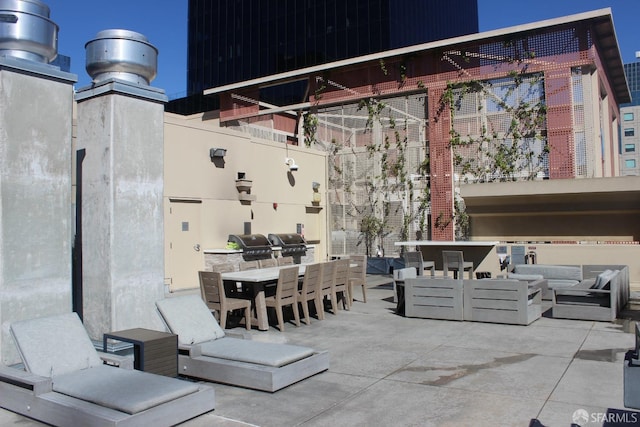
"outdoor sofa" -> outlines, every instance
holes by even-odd
[[[463,292],[464,300],[464,320],[471,321],[527,325],[541,317],[542,311],[541,301],[544,288],[524,281],[509,279],[483,279],[479,280],[464,280],[464,288]]]
[[[533,281],[543,279],[547,280],[548,291],[543,293],[543,299],[552,300],[552,289],[569,288],[578,284],[582,281],[583,275],[582,268],[577,265],[559,265],[537,264],[518,264],[509,266],[509,270],[506,278],[527,281]]]
[[[629,270],[627,265],[584,265],[583,272],[585,277],[580,283],[569,288],[553,289],[552,316],[556,318],[603,321],[614,321],[627,304],[630,296],[629,279]]]
[[[287,386],[329,369],[329,355],[327,351],[319,351],[303,346],[257,341],[227,336],[198,294],[175,297],[167,298],[156,303],[159,313],[171,332],[178,335],[179,355],[179,373],[189,377],[265,391],[274,392]]]
[[[140,426],[144,425],[163,426],[175,425],[212,410],[216,407],[214,389],[210,386],[144,372],[107,365],[96,351],[79,318],[74,312],[60,315],[16,322],[10,325],[10,330],[22,359],[24,367],[0,366],[0,407],[52,425],[67,426]],[[117,363],[117,357],[102,355],[111,363]]]
[[[433,278],[430,276],[421,276],[413,278],[406,278],[404,281],[404,308],[406,317],[454,320],[463,320],[463,281],[450,278]]]
[[[469,279],[433,278],[424,276],[417,278],[411,278],[404,281],[405,316],[410,317],[453,320],[459,320],[527,325],[538,319],[541,315],[541,296],[544,289],[540,286],[532,285],[528,282],[511,279]]]

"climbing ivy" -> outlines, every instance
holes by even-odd
[[[508,74],[509,82],[500,81],[502,92],[495,91],[493,83],[473,80],[464,82],[449,82],[441,98],[441,112],[447,106],[451,114],[451,122],[455,123],[455,116],[469,96],[474,96],[478,101],[478,118],[486,117],[489,113],[482,114],[483,101],[491,103],[501,120],[507,120],[508,124],[504,130],[493,127],[488,119],[483,118],[479,133],[463,135],[451,126],[449,143],[452,151],[454,166],[458,167],[464,180],[474,179],[479,182],[533,180],[544,170],[545,162],[549,152],[549,146],[544,133],[547,109],[545,103],[541,75],[526,75],[513,71]],[[517,92],[526,83],[524,99],[518,99]]]
[[[438,122],[445,111],[450,113],[449,143],[454,165],[465,183],[471,180],[478,182],[535,180],[544,169],[549,152],[549,147],[545,132],[547,112],[542,73],[529,72],[529,60],[535,59],[535,51],[517,51],[518,41],[510,41],[504,46],[513,48],[515,54],[503,57],[503,63],[512,67],[503,78],[489,81],[476,80],[460,66],[444,56],[446,60],[458,67],[460,80],[447,82],[447,86],[440,99],[434,121]],[[456,195],[453,216],[449,219],[441,212],[434,221],[435,227],[446,228],[453,220],[456,225],[456,239],[467,239],[470,232],[469,218],[462,200]],[[456,115],[471,105],[473,100],[477,101],[477,112],[466,111],[470,121],[479,120],[479,132],[463,134],[456,127]],[[460,52],[463,62],[470,63],[468,52]]]
[[[368,217],[367,222],[376,224],[378,228],[368,227],[361,227],[362,239],[365,243],[378,239],[378,246],[383,247],[383,238],[392,231],[388,230],[390,217],[401,217],[402,221],[398,233],[401,240],[409,240],[409,232],[412,223],[417,220],[420,228],[419,232],[424,235],[427,225],[427,211],[429,204],[429,187],[424,185],[421,193],[416,194],[414,183],[410,177],[411,173],[427,177],[429,164],[428,157],[417,166],[417,170],[409,170],[410,166],[407,158],[409,142],[408,135],[408,121],[403,119],[399,125],[390,107],[384,102],[370,98],[359,101],[358,110],[367,112],[365,132],[379,132],[383,137],[378,139],[371,138],[366,148],[369,159],[373,159],[375,164],[380,164],[377,172],[371,170],[366,178],[367,186],[368,205],[366,209],[369,216],[376,216],[377,222]],[[392,200],[402,202],[395,204],[396,208],[392,211]],[[417,209],[412,209],[417,200]]]
[[[303,123],[304,143],[306,147],[312,146],[316,141],[316,136],[318,124],[318,120],[317,115],[308,112],[303,115]]]

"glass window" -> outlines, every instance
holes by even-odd
[[[624,135],[625,137],[629,137],[634,136],[634,128],[625,128],[624,131]]]
[[[630,121],[634,120],[634,113],[632,112],[626,112],[628,113],[624,113],[624,121]]]
[[[636,160],[634,159],[626,159],[625,162],[625,167],[631,169],[636,168]]]
[[[625,153],[635,152],[636,151],[635,146],[635,144],[631,143],[627,143],[626,145],[625,143],[624,149]]]

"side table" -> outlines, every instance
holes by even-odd
[[[107,339],[125,342],[133,343],[134,359],[134,367],[135,369],[166,376],[177,377],[178,373],[178,344],[177,335],[170,333],[140,328],[119,331],[106,333],[103,336],[103,351],[107,352]]]

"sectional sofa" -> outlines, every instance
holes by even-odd
[[[546,279],[550,292],[544,295],[545,299],[551,299],[553,308],[552,317],[586,320],[611,321],[616,319],[622,309],[627,305],[630,294],[628,265],[569,265],[517,264],[509,267],[508,278],[531,281],[542,278]]]
[[[405,316],[410,317],[514,324],[527,325],[538,319],[541,315],[541,298],[542,288],[523,281],[511,279],[501,279],[461,280],[455,279],[424,276],[415,278],[409,278],[404,281]],[[543,283],[544,279],[536,282]]]

